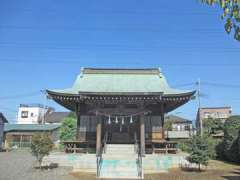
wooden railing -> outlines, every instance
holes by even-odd
[[[153,148],[153,152],[156,153],[172,153],[176,154],[178,150],[177,146],[177,142],[169,142],[168,141],[164,142],[154,143]]]

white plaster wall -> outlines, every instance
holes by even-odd
[[[17,119],[17,123],[20,124],[37,124],[40,120],[40,123],[43,119],[43,117],[46,111],[44,108],[36,107],[19,107]],[[26,118],[22,117],[22,113],[23,111],[27,111],[28,112],[28,116]]]

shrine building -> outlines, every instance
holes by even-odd
[[[167,141],[164,136],[164,115],[169,112],[172,111],[188,102],[196,91],[187,91],[171,88],[168,84],[161,70],[157,68],[147,69],[118,69],[96,68],[83,68],[71,88],[59,90],[47,90],[48,97],[71,111],[76,112],[77,116],[77,131],[76,140],[71,142],[66,142],[66,151],[81,151],[92,149],[93,152],[96,152],[97,157],[102,155],[106,146],[117,144],[131,144],[136,145],[140,156],[143,157],[147,154],[162,152],[170,153],[176,150],[173,142]]]

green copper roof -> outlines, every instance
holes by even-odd
[[[172,95],[190,93],[193,91],[186,91],[170,88],[164,76],[159,69],[99,69],[87,68],[82,70],[80,76],[79,74],[74,84],[71,88],[60,90],[49,90],[52,92],[68,94],[79,94],[79,92],[110,93],[133,93],[131,92],[140,93],[158,93],[162,92],[166,95]]]
[[[60,127],[60,124],[5,124],[4,127],[4,132],[15,131],[15,132],[18,131],[51,131],[56,129]]]

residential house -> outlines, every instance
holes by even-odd
[[[19,111],[18,109],[17,123],[20,124],[44,124],[45,122],[45,118],[46,114],[47,114],[51,112],[55,110],[53,108],[45,107],[44,105],[38,104],[20,104]]]
[[[3,145],[4,130],[4,124],[8,122],[4,115],[2,115],[4,114],[0,112],[0,151],[2,149]]]
[[[196,119],[196,126],[198,130],[200,126],[200,121],[203,122],[205,118],[206,119],[210,118],[214,119],[218,119],[223,122],[232,115],[232,108],[229,106],[225,106],[227,107],[207,107],[199,108],[198,111]]]
[[[6,148],[17,147],[29,147],[31,143],[32,139],[32,137],[34,134],[44,132],[49,134],[53,142],[57,145],[59,142],[59,134],[60,124],[5,124],[4,130],[5,140],[5,146]]]
[[[186,139],[190,138],[193,134],[193,130],[192,121],[189,120],[178,116],[172,115],[168,115],[170,116],[166,116],[165,119],[167,121],[171,121],[171,130],[166,130],[165,132],[165,136],[169,139],[173,140],[174,139]]]

